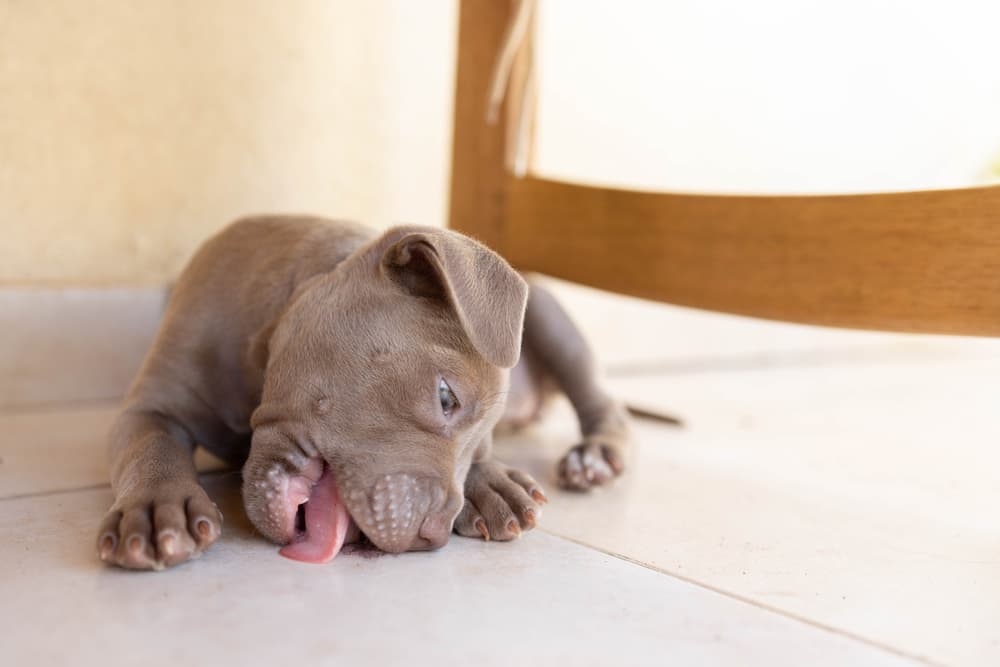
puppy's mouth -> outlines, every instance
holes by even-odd
[[[295,560],[312,563],[327,563],[339,553],[346,542],[358,541],[360,531],[348,512],[343,500],[333,471],[326,463],[313,459],[304,474],[289,477],[281,511],[287,523],[286,534],[290,534],[290,541],[278,552],[283,556]]]

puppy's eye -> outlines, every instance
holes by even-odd
[[[450,416],[460,405],[455,395],[450,387],[444,379],[440,379],[439,384],[438,391],[441,408],[445,416]]]

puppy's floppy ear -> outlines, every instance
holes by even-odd
[[[528,285],[501,257],[478,242],[452,231],[429,228],[405,234],[386,249],[382,257],[381,268],[387,276],[415,296],[443,300],[454,311],[473,346],[485,360],[497,366],[509,368],[515,365],[519,357]]]

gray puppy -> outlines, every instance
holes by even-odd
[[[559,463],[560,484],[581,491],[620,475],[630,432],[626,411],[597,386],[592,358],[581,336],[552,296],[536,284],[529,284],[493,251],[460,234],[439,228],[397,227],[380,234],[357,225],[307,217],[261,217],[237,221],[205,243],[180,276],[154,344],[114,424],[111,435],[111,475],[115,501],[99,529],[97,550],[104,561],[127,568],[156,569],[186,561],[211,545],[221,533],[222,517],[198,482],[191,455],[196,444],[243,469],[243,503],[253,525],[289,557],[312,562],[329,561],[345,543],[364,536],[385,552],[439,548],[453,531],[466,536],[506,541],[534,526],[546,497],[533,478],[492,458],[492,434],[495,428],[522,426],[537,418],[547,396],[564,391],[578,414],[583,438]]]

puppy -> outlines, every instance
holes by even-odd
[[[381,550],[394,553],[442,547],[452,533],[492,540],[509,540],[535,525],[546,496],[533,478],[492,458],[493,430],[520,427],[537,418],[548,396],[564,391],[578,415],[583,438],[558,464],[560,484],[581,491],[621,475],[630,434],[627,412],[597,385],[593,359],[583,339],[553,297],[537,284],[529,284],[496,254],[470,238],[442,228],[397,227],[380,234],[354,224],[291,216],[249,218],[234,223],[205,243],[185,269],[173,292],[157,337],[110,431],[111,479],[115,499],[97,534],[100,559],[125,568],[159,569],[188,560],[210,546],[221,534],[222,516],[198,482],[191,455],[197,444],[243,470],[244,507],[255,528],[291,558],[318,563],[334,558],[344,543],[365,537]]]

